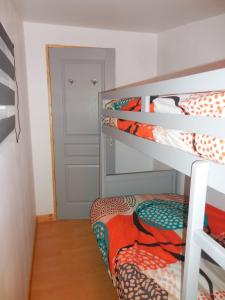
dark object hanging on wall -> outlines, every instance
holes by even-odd
[[[7,111],[7,106],[15,106],[15,94],[17,83],[16,85],[15,70],[14,45],[0,22],[0,106],[2,112]],[[7,114],[3,115],[0,120],[0,143],[15,129],[15,115],[8,116]],[[18,110],[18,105],[17,108]]]

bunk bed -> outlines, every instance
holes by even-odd
[[[225,195],[225,62],[220,63],[210,66],[198,73],[194,70],[186,76],[171,76],[152,80],[100,93],[99,99],[101,138],[101,198],[96,200],[92,206],[91,213],[92,224],[103,260],[117,290],[120,299],[148,299],[152,300],[162,299],[166,300],[225,299],[225,242],[225,211],[206,203],[207,186]],[[191,177],[190,198],[175,194],[139,195],[105,197],[106,167],[107,153],[105,140],[108,136],[136,149],[141,152],[159,161],[184,174]],[[184,143],[173,144],[170,139],[162,140],[166,130],[170,138],[173,134],[181,140],[185,135]],[[173,107],[162,108],[161,104],[168,104],[167,99]],[[174,105],[178,98],[179,105]],[[187,143],[193,147],[187,148]],[[162,137],[158,134],[163,131]]]

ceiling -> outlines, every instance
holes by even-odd
[[[25,21],[48,23],[76,26],[121,30],[156,33],[196,21],[204,19],[225,13],[225,0],[14,0],[22,16]]]

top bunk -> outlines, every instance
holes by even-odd
[[[182,173],[189,176],[191,175],[192,164],[196,161],[209,161],[208,186],[220,192],[225,193],[225,186],[224,182],[225,174],[225,69],[225,61],[221,61],[216,63],[148,80],[100,93],[99,97],[100,103],[100,111],[101,133],[111,137],[136,149]],[[130,134],[129,130],[123,131],[111,125],[116,120],[126,120],[129,122],[136,122],[145,126],[154,126],[154,130],[162,128],[168,130],[197,137],[203,138],[203,143],[212,143],[209,147],[216,147],[216,143],[220,144],[220,152],[217,159],[209,155],[203,155],[196,152],[171,146],[174,143],[167,143],[163,141],[146,138],[142,138],[134,134]],[[200,106],[204,103],[199,104],[198,98],[203,99],[204,97],[208,99],[213,98],[214,103],[219,96],[218,108],[216,112],[213,108],[211,114],[209,109],[208,111],[192,113],[190,108],[194,103]],[[171,112],[170,109],[155,109],[152,113],[151,104],[157,100],[160,105],[167,102],[167,98],[174,100],[179,99],[183,105],[181,113],[177,112],[177,108]],[[131,99],[139,101],[140,110],[131,110],[115,109],[109,104],[124,100]],[[206,147],[205,152],[209,149]],[[161,102],[164,98],[165,102]]]

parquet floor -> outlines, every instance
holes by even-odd
[[[96,240],[91,230],[91,226],[89,220],[77,220],[75,221],[60,221],[38,224],[34,258],[31,288],[31,296],[30,300],[118,300],[110,279],[106,271],[97,248]]]

